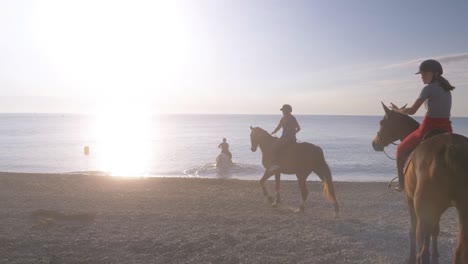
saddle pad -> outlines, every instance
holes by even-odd
[[[411,163],[415,152],[413,150],[409,156],[406,161],[403,169],[403,173],[406,174],[406,172],[410,164]]]
[[[435,129],[431,130],[425,134],[422,141],[426,140],[434,136],[441,134],[451,134],[451,132],[448,132],[444,130],[438,129]],[[403,173],[407,173],[406,172],[413,158],[414,154],[414,149],[409,156],[406,161],[403,169]]]

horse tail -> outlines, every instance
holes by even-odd
[[[338,205],[337,200],[335,195],[335,191],[332,176],[331,171],[325,159],[323,151],[320,147],[317,147],[318,151],[318,156],[316,162],[317,162],[315,170],[314,170],[318,176],[319,176],[322,181],[323,187],[323,191],[324,195],[328,201],[334,204],[336,214],[338,211]]]
[[[456,144],[459,142],[453,142],[457,139],[452,137],[452,142],[447,145],[445,151],[445,163],[448,169],[448,178],[452,187],[451,195],[455,202],[455,203],[459,203],[466,204],[468,197],[466,190],[468,187],[468,144],[466,143]]]
[[[462,187],[463,186],[468,187],[468,144],[450,144],[446,146],[445,157],[445,161],[448,167],[452,172],[455,177],[456,182],[456,186]]]

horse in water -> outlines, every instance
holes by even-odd
[[[219,168],[224,169],[229,167],[233,165],[233,163],[231,159],[228,155],[224,153],[220,153],[216,158],[216,167]]]
[[[229,156],[225,153],[221,153],[216,157],[216,161],[215,165],[217,173],[220,176],[225,176],[229,173],[229,169],[233,167],[234,164]]]
[[[450,207],[454,205],[458,211],[459,221],[459,235],[457,247],[453,259],[453,264],[468,263],[468,138],[461,135],[450,133],[443,133],[425,139],[415,150],[404,174],[406,199],[411,219],[410,240],[410,254],[409,263],[430,263],[430,256],[429,247],[431,235],[433,243],[432,254],[433,263],[438,261],[437,238],[439,234],[439,223],[441,215]],[[397,140],[402,140],[419,127],[419,123],[409,116],[390,110],[384,104],[385,116],[380,122],[380,130],[371,144],[376,151],[383,151],[384,147]],[[418,247],[418,253],[416,256],[416,239]]]
[[[260,182],[264,194],[271,202],[272,199],[265,185],[267,179],[275,174],[277,183],[277,194],[279,194],[279,185],[280,173],[291,174],[296,174],[301,192],[302,201],[297,212],[303,212],[308,194],[306,180],[310,173],[314,172],[319,176],[323,183],[324,193],[325,197],[334,205],[335,217],[337,217],[339,211],[339,207],[335,195],[331,172],[328,165],[325,160],[323,152],[321,148],[309,143],[298,143],[290,145],[284,152],[284,154],[279,156],[280,171],[271,172],[267,170],[271,164],[269,157],[271,152],[272,144],[277,138],[272,136],[266,131],[258,127],[251,127],[251,149],[254,153],[259,146],[262,152],[262,163],[266,170]]]

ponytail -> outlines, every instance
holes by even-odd
[[[455,87],[451,85],[449,81],[442,76],[440,75],[435,77],[434,77],[433,81],[438,81],[439,83],[445,91],[451,91],[455,89]]]

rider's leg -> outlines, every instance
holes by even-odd
[[[286,143],[284,139],[283,138],[279,138],[274,142],[273,142],[270,155],[271,159],[271,165],[269,169],[269,171],[274,171],[279,169],[278,159],[279,153],[284,146],[285,142]]]
[[[398,174],[399,186],[401,190],[404,190],[404,171],[403,173],[404,166],[408,158],[411,153],[417,146],[421,141],[423,136],[420,131],[421,130],[417,130],[408,136],[398,145],[396,154],[397,170]]]

